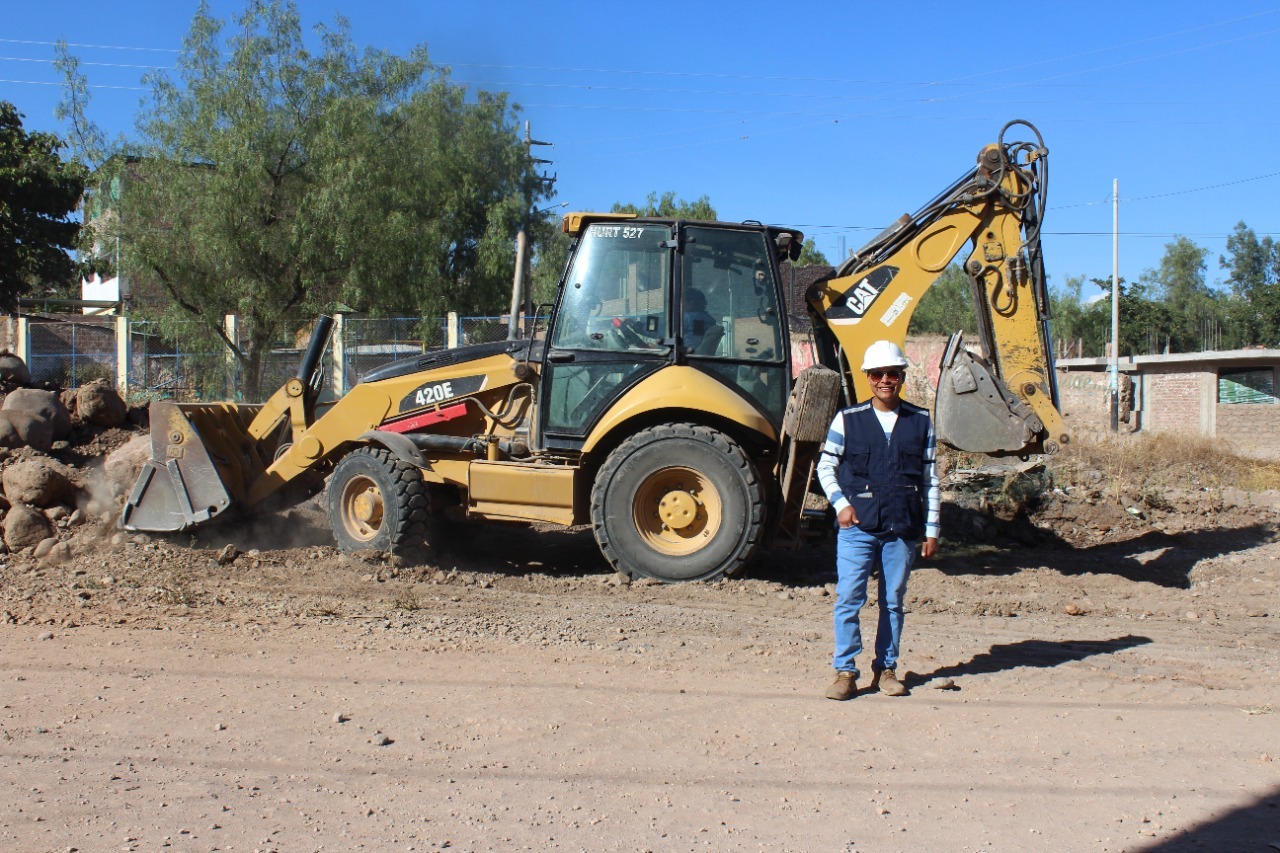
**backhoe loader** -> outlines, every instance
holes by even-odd
[[[805,505],[816,454],[837,406],[868,397],[866,378],[853,368],[873,339],[905,340],[908,322],[923,293],[963,248],[981,335],[974,353],[955,335],[947,346],[936,404],[937,435],[957,448],[1000,456],[1052,452],[1068,440],[1056,402],[1039,234],[1044,207],[1047,151],[1035,127],[1017,120],[980,152],[976,166],[915,214],[901,218],[806,293],[819,363],[793,378],[780,262],[798,258],[804,235],[788,227],[575,212],[563,219],[573,244],[553,309],[531,338],[470,346],[393,362],[366,375],[348,394],[327,407],[318,406],[318,365],[327,341],[328,323],[319,322],[298,374],[263,405],[153,403],[151,414],[152,455],[128,498],[119,523],[125,530],[180,531],[253,507],[284,488],[324,482],[329,520],[340,548],[395,551],[423,544],[432,516],[591,526],[605,559],[619,572],[668,582],[711,579],[738,571],[760,546],[792,546],[805,536]],[[1018,124],[1032,133],[1033,142],[1005,142],[1005,133]]]

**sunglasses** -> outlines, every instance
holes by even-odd
[[[875,382],[881,381],[884,379],[900,382],[904,376],[904,372],[900,370],[870,370],[866,372],[870,379]]]

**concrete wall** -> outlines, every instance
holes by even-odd
[[[1129,424],[1121,424],[1121,431],[1205,436],[1219,440],[1226,449],[1257,458],[1280,458],[1280,403],[1218,403],[1219,371],[1242,367],[1240,355],[1223,353],[1220,362],[1209,356],[1214,355],[1149,357],[1122,362],[1121,369],[1135,384],[1134,402],[1136,410]],[[1110,431],[1110,406],[1107,369],[1101,363],[1082,368],[1059,369],[1059,391],[1069,428],[1078,433]],[[1249,369],[1266,368],[1264,359],[1245,364]]]
[[[1280,405],[1272,404],[1238,403],[1234,404],[1215,404],[1216,437],[1231,449],[1242,455],[1273,459],[1280,458]]]

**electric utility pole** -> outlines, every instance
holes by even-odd
[[[522,331],[520,320],[521,312],[531,313],[527,271],[528,263],[528,246],[527,227],[532,200],[531,196],[532,184],[526,181],[521,219],[516,241],[516,254],[508,334],[508,340],[514,340],[521,337]],[[539,165],[549,164],[553,161],[532,157],[531,150],[533,145],[549,146],[553,143],[531,139],[530,122],[525,122],[525,138],[526,156],[530,164]],[[554,185],[557,175],[548,176],[545,172],[536,179],[547,189]]]
[[[1119,344],[1119,276],[1118,272],[1119,262],[1119,210],[1118,179],[1113,179],[1113,266],[1112,289],[1112,349],[1109,376],[1110,406],[1110,426],[1113,433],[1119,431],[1119,392],[1118,369],[1119,358],[1118,354]]]

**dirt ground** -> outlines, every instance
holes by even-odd
[[[950,495],[943,555],[912,574],[903,656],[910,697],[863,694],[846,704],[828,701],[833,545],[759,557],[740,577],[706,585],[631,584],[609,573],[588,532],[453,524],[424,566],[381,555],[337,553],[313,503],[280,515],[273,529],[218,528],[172,542],[89,525],[64,533],[74,557],[54,564],[17,553],[0,564],[0,849],[19,851],[617,850],[1058,851],[1280,850],[1280,612],[1277,496],[1211,492],[1113,499],[1080,490],[1055,494],[1032,514],[994,510],[981,495]]]

